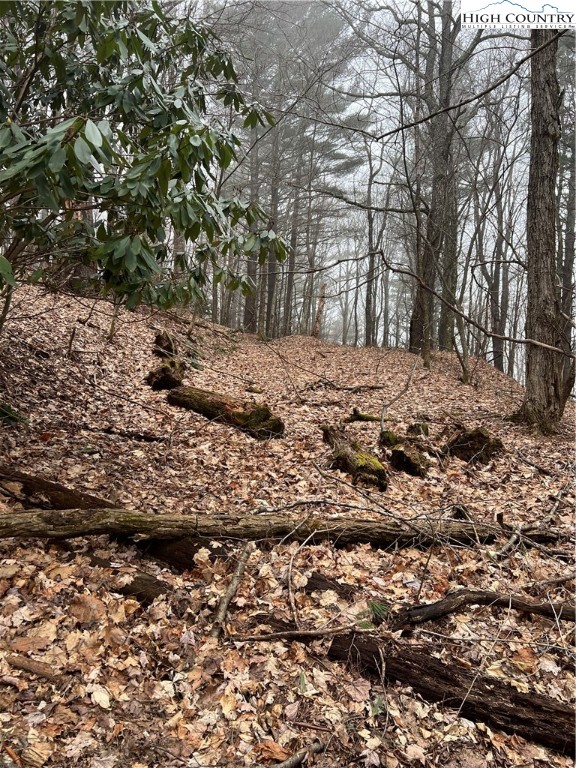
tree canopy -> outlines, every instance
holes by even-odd
[[[83,263],[90,268],[105,291],[112,290],[132,307],[143,301],[165,305],[175,300],[193,300],[200,296],[207,263],[212,263],[218,279],[226,278],[231,288],[248,287],[245,280],[218,269],[218,259],[229,253],[283,256],[284,246],[265,225],[266,218],[257,205],[219,194],[218,175],[235,160],[239,138],[212,119],[217,106],[241,117],[246,128],[271,122],[269,114],[247,100],[239,88],[233,63],[210,28],[186,18],[178,18],[158,3],[84,1],[79,3],[26,0],[0,4],[0,23],[5,43],[0,75],[0,276],[5,292],[20,279],[40,279],[57,270]],[[192,243],[191,254],[177,252],[174,235]]]

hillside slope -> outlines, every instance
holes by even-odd
[[[522,388],[480,360],[474,366],[474,387],[460,384],[458,362],[451,354],[435,354],[431,372],[418,362],[406,394],[390,406],[386,425],[402,434],[414,421],[429,423],[431,443],[442,445],[442,431],[457,423],[484,427],[504,442],[504,453],[486,465],[472,466],[454,458],[433,458],[427,478],[392,471],[386,492],[353,485],[349,476],[332,468],[319,426],[343,421],[356,408],[375,415],[406,386],[416,358],[401,350],[345,348],[301,336],[266,342],[183,316],[122,311],[113,342],[107,342],[111,305],[76,297],[45,295],[34,289],[20,292],[0,345],[0,398],[29,419],[27,424],[0,426],[2,464],[114,500],[115,504],[150,513],[247,512],[281,508],[297,522],[307,515],[321,520],[354,507],[364,516],[429,519],[450,518],[457,506],[478,523],[493,523],[498,513],[513,528],[548,518],[560,537],[555,545],[498,552],[510,538],[505,533],[491,546],[375,551],[368,544],[342,550],[331,545],[258,542],[227,615],[228,638],[257,633],[285,620],[313,630],[367,622],[370,599],[398,608],[438,600],[450,590],[466,587],[563,601],[569,598],[574,582],[536,584],[570,575],[574,491],[570,487],[574,410],[570,405],[560,435],[546,439],[505,420],[521,402]],[[242,544],[230,547],[227,558],[212,557],[209,541],[182,575],[141,556],[133,544],[101,537],[60,543],[0,541],[0,699],[8,759],[36,765],[141,766],[272,765],[319,739],[328,746],[312,763],[319,766],[363,765],[550,765],[569,766],[570,760],[544,748],[457,717],[456,711],[426,703],[402,685],[383,687],[324,657],[330,639],[318,639],[309,647],[282,637],[268,642],[217,640],[208,637],[218,602],[226,589]],[[566,703],[574,699],[568,623],[491,607],[474,607],[411,630],[408,642],[428,648],[431,653]],[[158,363],[151,350],[157,330],[167,330],[184,350],[190,345],[202,352],[203,370],[190,369],[184,382],[246,400],[266,401],[287,426],[284,438],[260,442],[234,429],[168,405],[165,392],[153,392],[143,380]],[[136,567],[162,578],[173,590],[146,607],[116,591]],[[15,669],[9,658],[15,654],[46,663],[60,676],[54,680]],[[346,432],[377,453],[378,423],[354,422]],[[314,572],[350,586],[349,597],[305,587]],[[17,484],[3,484],[0,511],[18,511],[22,500]],[[92,564],[93,554],[114,563],[112,568]]]

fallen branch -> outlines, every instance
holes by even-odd
[[[113,502],[101,497],[80,491],[72,490],[61,484],[21,472],[8,466],[0,466],[0,486],[5,487],[9,495],[23,503],[30,501],[32,506],[42,506],[45,502],[53,509],[64,509],[75,508],[86,509],[114,506]],[[6,486],[6,483],[16,483],[20,486],[17,490],[12,486]]]
[[[530,586],[530,590],[537,592],[541,590],[545,589],[551,586],[558,586],[566,583],[569,581],[576,579],[576,570],[569,573],[560,577],[552,578],[537,582],[535,582]]]
[[[573,735],[574,711],[571,707],[534,692],[523,693],[495,678],[453,663],[449,665],[433,657],[427,648],[391,642],[379,644],[375,638],[351,633],[334,637],[328,656],[381,680],[396,681],[410,686],[428,701],[438,701],[469,719],[482,721],[493,727],[518,735],[564,754],[574,755],[575,749]]]
[[[576,622],[576,607],[567,603],[535,603],[521,597],[501,595],[495,592],[474,590],[460,590],[434,603],[412,607],[393,615],[389,624],[389,629],[395,631],[406,625],[412,625],[434,620],[458,611],[465,606],[472,605],[487,605],[513,609],[521,612],[545,616],[554,620],[562,619]]]
[[[311,754],[318,754],[326,750],[326,744],[319,742],[315,742],[308,747],[296,753],[289,758],[280,763],[275,763],[271,768],[295,768],[303,763],[306,758]]]
[[[8,664],[12,667],[35,675],[49,680],[53,681],[61,677],[54,669],[52,665],[48,663],[39,661],[18,655],[8,655],[5,659]]]
[[[227,590],[220,602],[217,612],[215,616],[214,623],[210,632],[210,637],[215,638],[219,637],[223,629],[225,616],[230,602],[237,590],[243,574],[246,568],[249,558],[255,547],[254,542],[248,542],[243,549],[237,565]]]

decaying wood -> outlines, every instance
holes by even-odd
[[[216,638],[220,636],[224,626],[224,621],[229,604],[237,590],[243,574],[246,568],[249,558],[255,547],[254,542],[248,542],[243,549],[238,561],[237,565],[229,585],[219,604],[210,633],[210,637]]]
[[[403,546],[428,546],[441,543],[473,544],[492,541],[499,530],[493,526],[453,520],[401,521],[393,519],[360,519],[353,514],[349,514],[327,519],[309,516],[300,520],[273,513],[249,514],[224,513],[208,515],[202,514],[183,516],[145,514],[128,509],[106,507],[87,510],[80,509],[58,510],[29,509],[0,515],[0,538],[17,537],[29,537],[63,539],[81,536],[106,534],[127,536],[140,535],[155,539],[177,539],[188,536],[201,537],[208,541],[215,539],[242,539],[247,540],[288,539],[300,541],[312,540],[316,541],[329,540],[340,546],[359,543],[371,543],[374,547]]]
[[[491,437],[487,430],[483,427],[472,429],[468,429],[464,428],[459,425],[448,437],[443,449],[445,454],[455,456],[460,459],[472,464],[476,463],[487,464],[493,457],[498,455],[502,452],[504,447],[502,441],[498,438]]]
[[[425,477],[428,471],[430,464],[429,459],[414,446],[407,444],[400,444],[392,449],[390,456],[390,462],[394,468],[398,470],[414,476]]]
[[[326,750],[326,744],[319,741],[312,744],[308,747],[296,753],[289,758],[279,763],[274,764],[273,768],[295,768],[303,763],[307,759],[310,754],[318,754]]]
[[[61,484],[21,472],[3,464],[0,468],[0,487],[5,487],[8,495],[16,499],[25,505],[29,504],[34,507],[45,506],[57,509],[79,508],[84,509],[113,507],[114,503],[110,500],[80,491],[72,490]],[[6,487],[5,483],[18,484],[18,490],[11,485]]]
[[[485,722],[490,726],[522,737],[565,754],[574,755],[573,729],[575,712],[571,707],[534,692],[523,693],[495,678],[453,663],[448,665],[433,657],[428,649],[392,642],[380,643],[372,637],[351,633],[334,637],[329,652],[329,657],[347,664],[380,680],[396,681],[409,685],[427,701],[438,701],[471,720]]]
[[[167,398],[170,404],[182,407],[193,411],[211,419],[223,422],[246,432],[257,439],[267,439],[281,436],[284,432],[284,424],[278,417],[274,416],[267,405],[252,402],[242,403],[224,395],[192,387],[179,387],[170,391]]]
[[[352,411],[351,415],[344,419],[343,423],[364,422],[370,422],[379,421],[381,417],[362,412],[355,406]]]
[[[155,338],[153,351],[156,356],[163,358],[168,358],[175,357],[178,353],[177,346],[171,334],[166,331],[159,331]]]
[[[349,440],[342,429],[333,425],[321,425],[324,440],[333,448],[332,466],[350,474],[354,483],[361,482],[376,486],[381,490],[386,490],[388,482],[386,469],[377,458],[355,441]]]
[[[502,595],[496,592],[464,589],[448,595],[439,601],[430,604],[416,606],[402,611],[393,615],[388,625],[394,631],[406,625],[416,624],[434,620],[458,611],[465,606],[474,605],[487,605],[513,609],[524,613],[542,615],[555,621],[562,619],[576,622],[576,607],[568,603],[536,603],[519,596],[509,595]]]
[[[173,358],[169,358],[162,365],[150,371],[146,378],[146,383],[151,387],[153,391],[169,390],[181,387],[186,369],[185,363],[179,359]]]

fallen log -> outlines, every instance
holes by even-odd
[[[548,617],[554,621],[562,619],[576,622],[576,607],[568,603],[536,603],[519,596],[505,595],[490,591],[463,589],[448,595],[442,599],[430,604],[415,606],[401,611],[393,615],[387,626],[394,631],[408,625],[412,625],[434,620],[458,611],[465,606],[474,605],[486,605],[516,610],[523,613],[534,614]]]
[[[191,410],[213,420],[219,421],[235,427],[246,432],[256,439],[268,439],[281,436],[284,432],[284,424],[278,417],[274,416],[267,405],[253,402],[242,403],[224,395],[192,387],[178,387],[170,391],[167,397],[168,403]]]
[[[24,504],[28,502],[34,507],[43,506],[48,506],[54,509],[63,509],[74,508],[87,509],[114,506],[113,502],[102,497],[76,490],[72,490],[61,484],[24,473],[7,466],[0,466],[0,487],[5,487],[8,494]],[[17,483],[19,488],[15,489],[12,484]],[[7,482],[11,486],[4,486]]]
[[[289,538],[296,541],[329,540],[340,546],[361,543],[369,543],[376,547],[401,546],[429,546],[442,543],[473,544],[492,541],[500,530],[493,526],[458,520],[403,521],[391,519],[360,519],[351,513],[331,518],[311,517],[295,519],[276,513],[246,514],[223,513],[210,515],[200,514],[187,516],[146,514],[127,509],[107,508],[55,510],[32,509],[0,514],[0,538],[17,537],[28,537],[62,539],[101,534],[130,536],[139,535],[155,539],[178,539],[190,537],[209,539],[241,539],[260,540]]]
[[[336,426],[330,425],[321,425],[324,441],[330,445],[333,450],[332,466],[350,474],[354,483],[362,482],[374,485],[382,491],[386,490],[388,483],[388,478],[386,470],[379,460],[358,443],[348,439],[343,430]]]
[[[429,649],[391,642],[379,643],[372,637],[351,633],[334,637],[328,656],[374,677],[379,681],[396,681],[410,686],[426,700],[442,702],[442,705],[457,710],[458,714],[475,721],[482,721],[492,727],[521,736],[528,740],[571,756],[575,754],[573,730],[575,712],[571,707],[534,692],[523,693],[497,679],[453,663],[449,665],[431,656]]]

